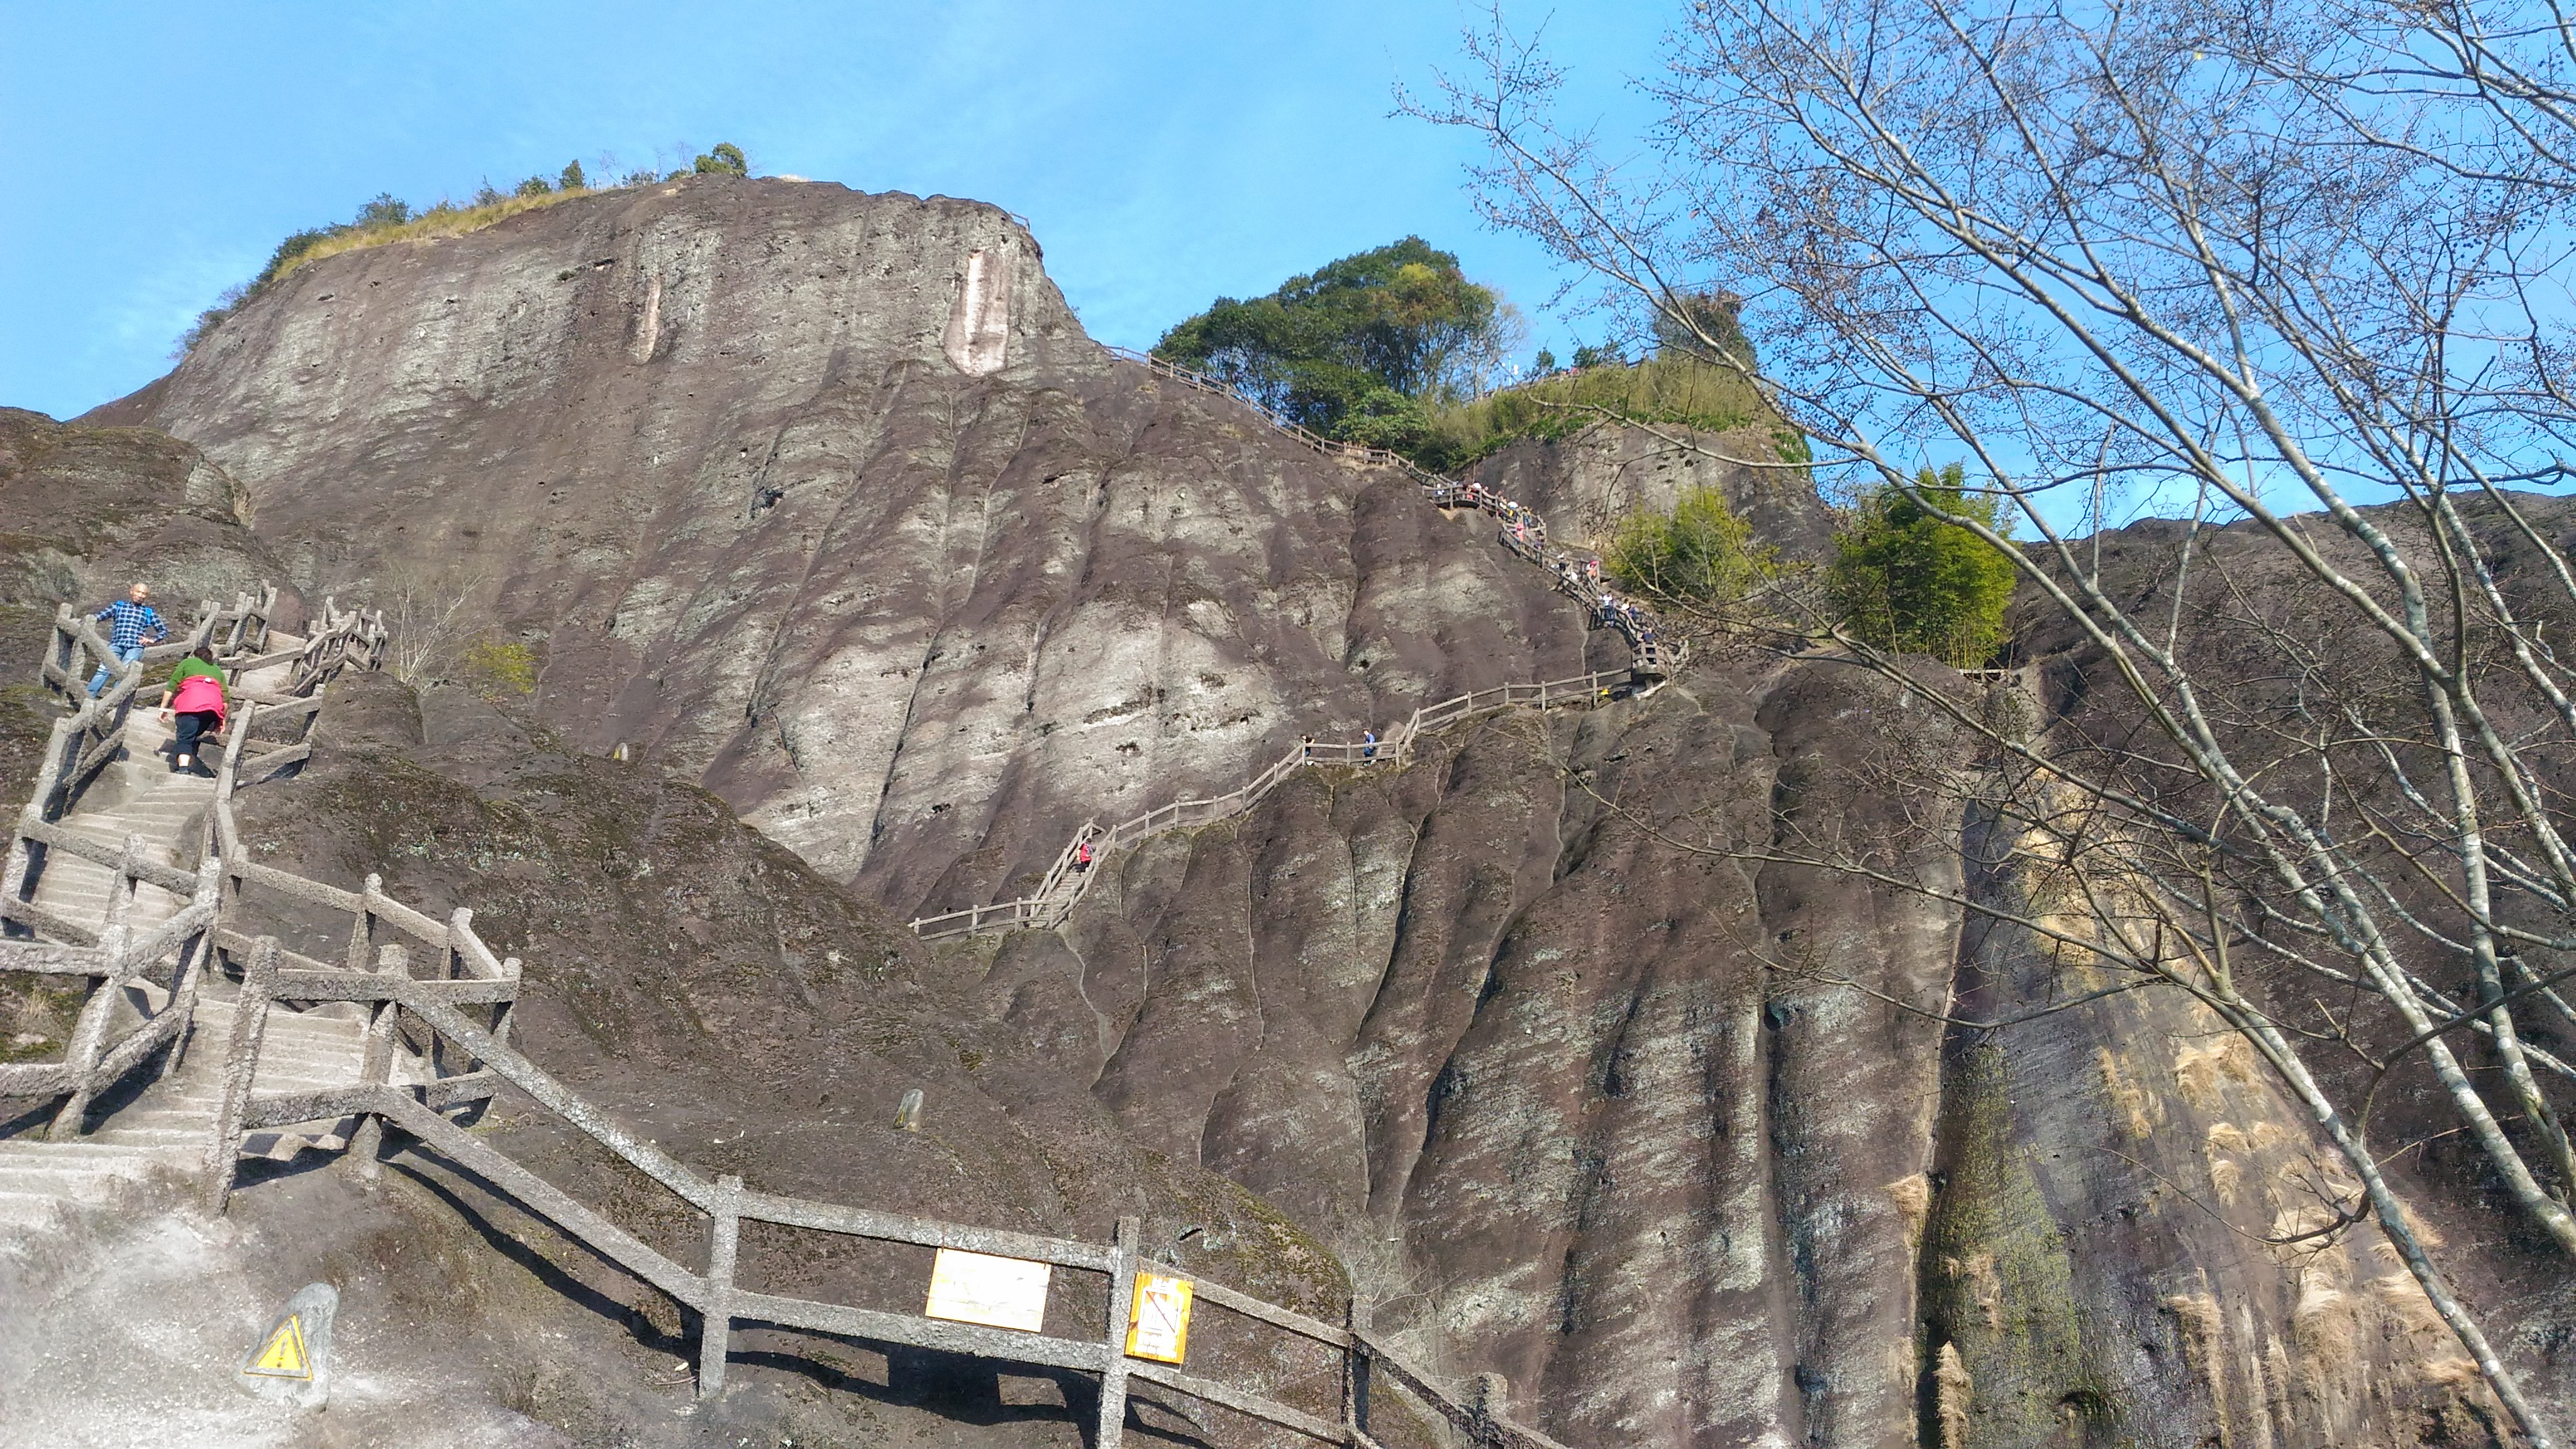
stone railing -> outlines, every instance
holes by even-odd
[[[230,609],[207,603],[184,639],[148,648],[137,662],[119,661],[90,618],[59,608],[40,677],[77,708],[56,721],[33,789],[14,826],[0,881],[0,969],[73,981],[86,993],[60,1061],[0,1065],[0,1097],[59,1100],[48,1135],[59,1140],[80,1135],[93,1101],[168,1048],[165,1070],[186,1050],[188,1026],[211,959],[221,907],[220,872],[209,821],[194,871],[151,858],[151,842],[132,834],[111,846],[66,824],[108,764],[126,753],[132,711],[149,666],[202,649],[235,668],[290,665],[290,687],[312,691],[353,661],[372,665],[384,632],[372,615],[336,615],[297,648],[263,656],[277,595],[272,588],[255,601],[243,594]],[[106,867],[108,899],[100,925],[72,920],[36,903],[46,869],[61,856]],[[134,924],[136,892],[147,885],[183,898],[187,904],[146,932]],[[236,724],[222,775],[228,777],[250,731]],[[94,698],[86,693],[86,679],[103,664],[114,681]],[[121,1006],[141,1002],[120,1032]]]
[[[1105,829],[1092,821],[1078,829],[1029,897],[914,919],[910,927],[923,939],[940,939],[1008,929],[1050,929],[1062,924],[1080,902],[1095,872],[1086,867],[1112,850],[1123,850],[1164,831],[1195,828],[1245,812],[1298,769],[1323,766],[1368,767],[1406,763],[1419,737],[1474,715],[1515,707],[1545,709],[1561,705],[1600,703],[1636,685],[1634,670],[1616,670],[1533,684],[1509,684],[1463,695],[1422,708],[1380,740],[1357,742],[1304,741],[1234,790],[1209,798],[1176,800]]]

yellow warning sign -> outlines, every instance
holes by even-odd
[[[302,1330],[301,1315],[289,1314],[274,1330],[262,1349],[241,1372],[252,1375],[309,1380],[313,1374]]]
[[[1188,1328],[1194,1299],[1194,1282],[1185,1278],[1141,1271],[1136,1278],[1125,1352],[1129,1356],[1178,1365],[1185,1361]]]

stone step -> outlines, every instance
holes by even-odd
[[[157,1155],[130,1145],[100,1142],[94,1135],[66,1141],[16,1139],[0,1144],[0,1167],[12,1164],[55,1164],[77,1166],[116,1165]]]
[[[301,1033],[285,1036],[264,1034],[259,1058],[263,1064],[274,1062],[318,1062],[354,1059],[362,1053],[362,1037],[355,1031],[344,1036],[336,1034]]]
[[[31,1230],[49,1229],[65,1214],[64,1201],[48,1193],[17,1191],[0,1191],[0,1234],[12,1229]]]
[[[110,1120],[110,1124],[92,1133],[88,1141],[148,1151],[167,1150],[192,1154],[203,1150],[212,1129],[214,1113],[212,1109],[188,1125],[152,1126],[128,1125],[122,1112]]]
[[[359,1064],[354,1061],[311,1067],[271,1067],[264,1065],[255,1076],[253,1090],[264,1093],[319,1090],[324,1088],[355,1085],[359,1075]]]
[[[268,1033],[263,1035],[260,1057],[263,1062],[285,1059],[299,1060],[354,1059],[362,1053],[363,1036],[354,1030],[345,1034],[333,1033],[300,1032],[288,1034]]]
[[[210,1094],[200,1101],[193,1099],[180,1104],[173,1104],[147,1093],[146,1100],[121,1110],[108,1120],[114,1125],[123,1127],[152,1128],[192,1124],[209,1120],[220,1103],[220,1094]]]
[[[118,1166],[125,1170],[115,1170],[102,1166],[72,1164],[54,1165],[20,1164],[0,1159],[0,1192],[36,1193],[76,1202],[103,1202],[110,1199],[119,1185],[136,1180],[158,1164],[146,1159],[134,1159]]]

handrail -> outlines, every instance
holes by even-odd
[[[229,609],[207,602],[183,638],[146,648],[135,662],[119,661],[91,619],[59,605],[40,677],[77,705],[70,717],[58,720],[34,789],[19,815],[0,876],[0,925],[89,947],[87,954],[41,966],[24,963],[14,951],[0,968],[85,977],[88,992],[61,1061],[0,1067],[0,1092],[60,1099],[47,1135],[61,1141],[84,1133],[90,1105],[167,1044],[179,1055],[206,970],[218,954],[224,873],[218,818],[256,706],[247,707],[234,722],[218,778],[218,804],[205,823],[197,870],[187,872],[149,859],[138,836],[111,845],[67,826],[90,780],[125,751],[128,720],[148,664],[203,648],[223,664],[256,657],[267,641],[278,595],[272,587],[255,600],[243,593]],[[105,866],[110,873],[107,918],[94,930],[34,904],[44,875],[57,855]],[[382,624],[373,614],[331,616],[301,651],[310,662],[300,686],[313,690],[360,654],[381,652]],[[161,1008],[146,1013],[117,1040],[109,1040],[126,987],[153,979],[166,964],[170,983]],[[189,903],[147,933],[130,925],[136,890],[144,885],[186,896]],[[115,681],[96,697],[87,695],[86,676],[101,663],[111,666]]]
[[[219,1210],[230,1194],[237,1145],[249,1129],[348,1115],[408,1132],[701,1317],[700,1393],[719,1393],[734,1325],[757,1322],[1139,1379],[1335,1444],[1365,1440],[1364,1408],[1331,1420],[1238,1385],[1124,1358],[1128,1278],[1141,1265],[1135,1220],[1127,1218],[1109,1244],[951,1223],[755,1190],[733,1177],[710,1178],[628,1129],[466,1013],[516,996],[518,962],[494,962],[461,908],[446,924],[392,901],[372,875],[355,893],[244,859],[227,776],[248,728],[238,731],[212,814],[226,848],[207,870],[361,918],[344,966],[285,952],[271,936],[247,941],[231,928],[213,932],[214,944],[248,959],[207,1186],[208,1203]],[[1100,1331],[1086,1338],[1020,1333],[743,1289],[734,1282],[728,1243],[748,1220],[858,1238],[985,1253],[1113,1276]],[[487,1097],[505,1082],[708,1218],[711,1246],[706,1272],[686,1268],[486,1141],[447,1121],[440,1109]],[[264,1022],[273,1003],[285,1000],[363,1002],[381,1012],[388,1037],[414,1022],[433,1038],[423,1055],[436,1059],[443,1043],[474,1069],[439,1081],[400,1085],[379,1079],[320,1092],[251,1095]],[[1363,1357],[1384,1353],[1353,1335],[1224,1285],[1191,1276],[1207,1304],[1323,1345],[1343,1358],[1346,1376]],[[381,922],[424,944],[452,949],[472,969],[467,979],[429,980],[360,967],[368,921]],[[1445,1420],[1469,1413],[1456,1397],[1410,1370],[1388,1376]],[[1117,1445],[1124,1408],[1105,1394],[1096,1444]],[[370,1169],[379,1147],[362,1130],[348,1149],[362,1172]],[[1478,1442],[1529,1446],[1495,1433]],[[1081,839],[1108,835],[1090,824]]]
[[[1688,657],[1685,645],[1660,637],[1649,613],[1601,584],[1600,561],[1550,546],[1545,521],[1534,511],[1478,483],[1462,482],[1430,472],[1389,450],[1324,438],[1220,380],[1131,348],[1104,345],[1112,357],[1144,367],[1150,374],[1241,403],[1286,436],[1325,455],[1400,470],[1420,485],[1439,508],[1473,507],[1501,521],[1498,540],[1507,551],[1550,570],[1554,588],[1584,605],[1590,627],[1614,629],[1631,648],[1631,669],[1612,672],[1627,682],[1651,685],[1675,674]],[[1127,846],[1166,829],[1203,825],[1247,810],[1296,767],[1329,763],[1367,765],[1406,758],[1412,743],[1423,731],[1493,706],[1474,703],[1485,691],[1425,707],[1374,744],[1308,741],[1231,793],[1207,799],[1176,801],[1102,831],[1092,822],[1078,830],[1029,897],[916,918],[908,924],[923,939],[941,939],[1021,927],[1053,928],[1068,919],[1087,891],[1090,874],[1076,860],[1086,843],[1099,852]],[[1570,702],[1548,696],[1552,688],[1580,685],[1588,700],[1606,674],[1598,673],[1580,679],[1502,688],[1502,704]],[[1515,700],[1514,689],[1536,689],[1535,700]]]
[[[922,939],[943,939],[1027,926],[1049,929],[1063,924],[1087,892],[1091,872],[1067,869],[1082,845],[1093,844],[1095,856],[1127,847],[1170,829],[1198,827],[1245,812],[1299,768],[1339,765],[1364,768],[1409,761],[1415,742],[1424,734],[1468,716],[1523,704],[1543,709],[1559,704],[1597,703],[1618,686],[1634,682],[1633,671],[1617,669],[1532,684],[1512,684],[1475,691],[1423,707],[1375,743],[1304,741],[1232,792],[1216,796],[1172,801],[1104,830],[1091,821],[1079,828],[1031,896],[914,919],[908,924]]]

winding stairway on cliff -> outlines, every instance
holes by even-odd
[[[59,1060],[0,1062],[0,1097],[54,1104],[0,1126],[0,1253],[18,1252],[73,1212],[116,1212],[128,1186],[157,1176],[197,1174],[209,1211],[229,1203],[242,1156],[336,1150],[359,1182],[373,1181],[394,1129],[699,1316],[698,1394],[723,1393],[736,1325],[753,1324],[1092,1373],[1100,1385],[1091,1443],[1118,1449],[1133,1386],[1149,1386],[1328,1444],[1378,1449],[1371,1414],[1396,1406],[1448,1423],[1479,1449],[1564,1449],[1507,1416],[1503,1380],[1487,1374],[1462,1393],[1414,1369],[1374,1331],[1367,1301],[1353,1298],[1334,1324],[1190,1274],[1198,1310],[1270,1337],[1265,1362],[1297,1343],[1325,1352],[1338,1374],[1240,1383],[1128,1352],[1142,1272],[1184,1273],[1145,1254],[1137,1217],[1122,1217],[1108,1243],[1000,1231],[760,1192],[733,1175],[705,1176],[602,1113],[509,1044],[521,963],[493,955],[461,908],[441,922],[386,895],[374,876],[354,893],[256,863],[234,820],[230,797],[309,758],[322,687],[342,669],[375,667],[385,643],[380,620],[330,609],[310,640],[270,629],[274,595],[206,609],[187,639],[152,651],[96,700],[78,685],[110,651],[89,622],[60,610],[42,677],[75,709],[56,724],[34,794],[19,816],[0,881],[0,970],[71,982],[83,1003]],[[737,1249],[745,1221],[1005,1257],[1107,1279],[1099,1318],[1076,1335],[1008,1329],[758,1292],[735,1281]],[[623,1160],[706,1221],[703,1267],[685,1266],[453,1121],[506,1087]],[[159,763],[167,732],[137,698],[148,667],[199,647],[227,666],[235,706],[214,780],[172,775]],[[284,949],[281,920],[309,929],[314,910],[347,914],[347,951],[335,963]]]
[[[1110,354],[1164,379],[1243,405],[1270,427],[1300,444],[1338,460],[1401,471],[1421,487],[1427,501],[1444,511],[1473,510],[1498,521],[1498,543],[1516,556],[1548,571],[1553,588],[1583,606],[1590,628],[1616,630],[1632,652],[1631,667],[1527,685],[1505,685],[1426,705],[1378,739],[1355,743],[1306,741],[1226,795],[1176,801],[1105,828],[1095,819],[1078,828],[1029,896],[914,919],[909,925],[923,939],[943,939],[1016,929],[1053,929],[1071,918],[1098,872],[1090,867],[1102,857],[1168,830],[1194,828],[1247,811],[1288,776],[1306,767],[1402,765],[1420,736],[1468,717],[1510,707],[1586,706],[1655,689],[1686,661],[1686,648],[1661,634],[1652,613],[1604,582],[1601,559],[1552,545],[1544,519],[1534,510],[1489,488],[1431,473],[1392,451],[1327,439],[1215,379],[1126,348],[1109,347]]]

